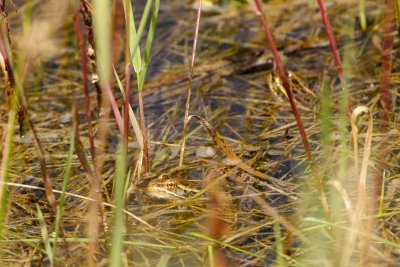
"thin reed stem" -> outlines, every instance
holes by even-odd
[[[346,84],[343,69],[339,52],[337,48],[336,42],[335,39],[330,22],[328,15],[324,6],[323,0],[318,0],[318,3],[321,14],[326,31],[327,31],[328,37],[336,65],[343,90],[346,90]]]
[[[282,65],[274,40],[268,24],[267,19],[264,12],[263,12],[261,0],[255,0],[256,8],[256,14],[259,18],[263,27],[266,38],[273,54],[278,71],[289,100],[291,107],[293,113],[298,127],[305,150],[308,161],[311,163],[312,159],[311,151],[310,147],[301,118],[293,97],[291,86],[288,80],[285,72]]]
[[[125,67],[125,80],[126,78],[125,85],[125,96],[126,94],[124,101],[124,128],[123,126],[124,132],[123,139],[124,147],[123,151],[127,154],[128,148],[128,143],[129,123],[129,117],[130,97],[129,99],[130,93],[130,81],[131,67],[130,63],[127,63]],[[125,157],[127,156],[126,154]]]
[[[139,91],[138,95],[139,101],[140,121],[142,133],[143,141],[143,154],[144,168],[144,172],[146,173],[150,172],[150,162],[148,150],[148,144],[147,139],[146,126],[145,122],[144,113],[143,100],[142,91]]]
[[[80,24],[78,15],[78,11],[75,11],[74,16],[74,25],[79,45],[81,62],[81,69],[83,81],[84,88],[85,104],[85,113],[88,131],[90,149],[90,153],[92,157],[93,165],[96,166],[96,156],[94,142],[94,136],[92,127],[91,114],[91,104],[89,92],[88,78],[87,67],[87,61],[85,49],[85,45]]]
[[[388,130],[389,124],[389,114],[391,107],[391,78],[392,56],[393,45],[394,29],[394,12],[395,4],[393,0],[386,0],[386,10],[383,23],[382,53],[382,59],[381,82],[381,90],[382,116],[382,127],[384,132]]]
[[[194,69],[194,65],[196,53],[197,44],[199,27],[201,14],[202,5],[203,1],[199,0],[199,4],[198,6],[196,24],[195,28],[194,41],[192,52],[191,65],[190,65],[187,90],[187,96],[185,110],[184,122],[182,136],[182,143],[180,152],[179,167],[182,168],[183,166],[184,154],[186,139],[187,129],[189,114],[190,106],[191,92],[192,84],[192,80]]]
[[[256,13],[260,20],[263,27],[266,38],[273,54],[280,78],[281,79],[290,103],[292,111],[296,121],[297,126],[299,130],[308,162],[311,168],[312,174],[316,182],[316,185],[323,210],[327,218],[331,217],[328,203],[324,189],[324,185],[320,175],[318,173],[312,161],[312,155],[311,150],[301,117],[296,105],[292,91],[291,85],[288,80],[279,56],[279,54],[269,27],[265,13],[263,12],[261,0],[255,0]]]

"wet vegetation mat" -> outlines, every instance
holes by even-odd
[[[334,0],[248,1],[158,1],[35,1],[1,1],[0,59],[2,72],[0,99],[0,262],[2,266],[358,266],[400,266],[400,155],[399,128],[398,124],[400,73],[398,1]]]

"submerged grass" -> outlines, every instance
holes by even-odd
[[[51,262],[54,263],[55,261],[55,254],[57,246],[57,242],[61,225],[61,222],[63,217],[63,213],[67,188],[70,179],[71,173],[71,169],[72,159],[75,147],[75,134],[77,130],[77,124],[74,119],[74,124],[71,131],[71,141],[69,149],[68,154],[62,185],[61,194],[58,201],[58,205],[57,210],[55,223],[54,238],[54,242],[52,252],[52,257]],[[72,108],[72,114],[75,114],[76,110],[75,104]]]
[[[84,69],[86,54],[83,40],[91,34],[80,30],[80,16],[60,18],[64,25],[54,29],[61,53],[50,60],[37,60],[43,71],[22,67],[33,62],[22,53],[14,65],[16,74],[23,88],[37,136],[28,131],[22,138],[14,135],[17,119],[17,98],[11,107],[0,101],[1,156],[0,185],[2,196],[0,223],[1,264],[16,265],[61,265],[122,266],[313,266],[396,265],[399,258],[399,199],[398,134],[395,114],[398,110],[398,60],[395,55],[381,59],[389,27],[383,28],[382,14],[388,12],[386,6],[368,1],[334,1],[326,7],[337,46],[336,53],[343,53],[343,77],[337,74],[338,64],[334,62],[320,14],[315,11],[315,3],[303,0],[258,2],[258,11],[267,10],[268,23],[283,62],[280,71],[287,75],[287,84],[283,84],[271,62],[254,8],[240,1],[229,1],[225,4],[206,4],[201,11],[197,2],[168,1],[151,0],[141,3],[123,0],[119,13],[125,18],[125,49],[110,39],[111,9],[119,7],[107,1],[81,2],[84,17],[94,12],[95,51],[102,94],[101,109],[90,108],[95,96]],[[167,172],[173,178],[180,175],[182,183],[197,190],[193,195],[174,201],[152,199],[146,195],[147,181]],[[56,220],[48,203],[40,166],[44,160],[54,188],[50,191],[59,196]],[[52,16],[45,4],[33,2],[27,9],[25,35],[34,30],[37,14]],[[310,147],[309,154],[304,147],[293,117],[288,97],[298,109]],[[196,118],[202,126],[192,122],[187,127],[184,168],[180,156],[183,131],[182,120]],[[73,52],[71,42],[78,41],[69,33],[75,27],[81,54]],[[110,63],[111,50],[121,56],[125,52],[125,62]],[[41,163],[36,155],[35,141],[39,136],[43,149]],[[24,20],[13,13],[8,18],[13,25],[21,25]],[[381,94],[392,94],[394,100],[388,108]],[[0,53],[6,58],[6,36],[4,31]],[[192,92],[186,104],[184,92],[189,83]],[[86,102],[86,109],[80,108],[70,114],[72,102],[78,107]],[[10,36],[14,39],[20,33],[12,26]],[[377,174],[384,178],[380,185],[373,181]],[[307,167],[312,152],[314,169]],[[397,35],[392,35],[394,48],[399,41]],[[34,77],[37,72],[43,73],[41,82]],[[355,111],[350,121],[349,102]],[[129,133],[128,118],[134,131]],[[134,113],[140,113],[140,125]],[[328,196],[324,204],[321,192]],[[63,239],[68,245],[68,250],[64,249]],[[131,94],[130,87],[139,89]],[[132,76],[130,64],[136,70]],[[115,79],[111,79],[112,66]],[[12,51],[19,51],[13,44]]]

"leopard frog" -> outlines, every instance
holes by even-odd
[[[148,196],[153,198],[160,199],[168,200],[179,199],[185,199],[190,193],[194,193],[199,191],[193,186],[183,184],[184,179],[180,177],[174,177],[167,174],[162,174],[157,178],[152,180],[147,184],[145,192]]]
[[[157,178],[150,181],[147,185],[145,189],[145,194],[152,198],[163,200],[170,200],[185,199],[191,194],[199,192],[201,190],[196,189],[194,185],[185,185],[186,178],[179,175],[173,175],[177,173],[166,174],[164,173]],[[244,172],[236,171],[230,174],[227,179],[234,182],[238,184],[250,184],[261,183],[255,177]],[[222,174],[222,170],[219,170],[218,174]]]

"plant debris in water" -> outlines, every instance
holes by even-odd
[[[382,77],[384,25],[387,7],[384,1],[365,1],[365,11],[360,10],[360,1],[326,1],[326,6],[343,64],[346,81],[345,91],[339,78],[321,15],[313,1],[267,1],[263,6],[309,140],[313,158],[309,162],[285,90],[275,68],[275,64],[253,6],[243,1],[204,1],[191,87],[192,92],[183,168],[179,168],[179,154],[183,128],[190,56],[196,19],[197,1],[172,1],[161,2],[146,81],[141,92],[131,90],[130,103],[139,121],[140,100],[143,104],[151,172],[145,173],[143,165],[142,139],[138,141],[133,129],[129,128],[126,162],[128,182],[124,185],[124,198],[121,259],[123,266],[311,266],[398,265],[400,257],[399,133],[397,124],[399,75],[398,26],[394,23],[389,91],[380,91],[385,85]],[[17,90],[28,111],[21,126],[21,136],[10,134],[10,125],[18,130],[18,120],[12,120],[12,100],[8,75],[3,77],[5,90],[1,90],[0,117],[2,174],[1,187],[6,197],[1,206],[0,261],[2,265],[99,265],[114,264],[109,252],[116,229],[112,228],[118,204],[115,197],[118,168],[125,168],[121,160],[123,137],[111,109],[99,109],[100,97],[96,90],[99,84],[89,86],[91,105],[89,115],[95,137],[101,132],[100,121],[104,119],[109,131],[101,143],[88,131],[81,67],[82,62],[73,21],[66,1],[15,1],[15,6],[7,4],[10,42]],[[120,2],[114,6],[113,64],[123,86],[138,87],[137,80],[128,81],[125,76],[124,47],[123,10]],[[66,172],[69,176],[56,247],[54,241],[57,206],[48,202],[50,186],[59,201]],[[110,86],[120,112],[124,102],[117,80],[111,79]],[[138,26],[146,6],[134,2],[134,21]],[[97,241],[93,242],[89,225],[91,217],[98,226]],[[381,114],[387,106],[381,94],[389,94],[391,101],[387,118]],[[8,46],[5,24],[3,16],[2,46]],[[97,180],[99,176],[101,195],[93,191]],[[39,138],[43,156],[38,151],[35,135]],[[101,202],[93,216],[93,201]],[[4,72],[5,49],[0,47]],[[47,171],[51,184],[44,178],[43,167]],[[321,189],[326,195],[326,205],[320,197]],[[361,22],[362,12],[366,14],[365,28]],[[85,20],[83,36],[88,44]],[[100,161],[103,166],[98,174],[96,166]],[[71,158],[68,153],[72,145],[75,150]],[[26,121],[30,120],[34,126],[34,133]],[[143,54],[145,44],[138,45]],[[88,65],[89,73],[97,72]]]

